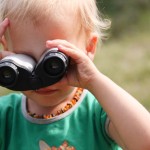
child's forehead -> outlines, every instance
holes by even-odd
[[[25,29],[29,28],[28,29],[30,28],[36,31],[41,31],[39,30],[43,29],[47,30],[47,32],[52,28],[57,32],[59,27],[60,28],[66,30],[78,30],[78,29],[80,26],[80,24],[77,17],[75,15],[71,15],[66,13],[66,15],[58,15],[54,14],[48,15],[42,16],[44,17],[34,16],[35,15],[28,17],[24,18],[24,20],[20,21],[13,18],[10,18],[10,27],[16,31],[28,31]]]
[[[35,0],[30,0],[32,3],[30,2],[28,2],[28,5],[24,6],[24,4],[20,3],[20,5],[19,5],[17,1],[16,4],[13,5],[18,5],[18,7],[20,6],[20,9],[17,9],[15,12],[13,8],[9,10],[7,8],[7,15],[11,22],[11,25],[15,26],[18,29],[23,27],[27,25],[32,25],[36,28],[43,27],[45,23],[46,24],[50,24],[48,25],[51,26],[54,24],[58,25],[59,24],[60,24],[65,27],[66,25],[67,24],[68,24],[73,27],[73,24],[78,25],[76,24],[80,24],[78,13],[75,7],[74,8],[69,5],[71,3],[67,3],[68,0],[65,0],[63,4],[62,1],[63,0],[53,0],[54,1],[52,4],[52,0],[46,0],[45,1],[44,3],[39,0],[33,3],[33,2]],[[30,1],[28,0],[26,0],[26,1]],[[15,0],[10,0],[13,1]],[[19,1],[21,0],[17,0]],[[49,1],[49,3],[47,2]],[[56,3],[57,2],[59,3]]]
[[[77,36],[80,30],[80,24],[79,26],[77,19],[76,22],[74,17],[72,16],[67,15],[63,17],[64,16],[61,15],[57,16],[49,16],[49,18],[45,17],[46,18],[41,18],[38,20],[34,20],[30,18],[27,18],[20,22],[18,22],[14,19],[11,19],[10,21],[9,34],[6,39],[9,39],[10,36],[13,44],[13,48],[10,49],[22,49],[22,42],[23,43],[27,43],[25,48],[23,48],[24,49],[28,49],[28,47],[34,47],[35,43],[34,45],[35,42],[39,44],[40,45],[45,45],[46,40],[61,39],[70,40]],[[39,48],[42,49],[44,48]],[[18,42],[19,40],[19,44]]]
[[[26,26],[35,27],[33,28],[38,29],[47,26],[48,23],[49,27],[56,25],[56,30],[60,23],[65,29],[65,28],[69,30],[70,29],[65,27],[67,26],[71,26],[73,29],[75,25],[77,31],[77,26],[81,26],[81,22],[79,21],[79,17],[77,11],[76,11],[67,5],[69,4],[63,4],[61,7],[60,4],[53,4],[55,5],[50,5],[49,7],[45,5],[36,7],[37,8],[31,9],[33,8],[30,6],[31,8],[23,11],[21,9],[16,15],[16,12],[12,13],[7,13],[9,14],[8,18],[10,19],[11,25],[15,27],[16,29],[17,30],[22,29],[20,30],[24,30],[24,26],[26,29]]]
[[[89,33],[93,32],[99,34],[101,34],[101,30],[103,29],[107,29],[109,26],[111,24],[104,20],[104,23],[102,19],[98,17],[98,11],[96,5],[96,1],[94,0],[43,0],[14,0],[0,0],[4,2],[0,5],[0,19],[2,20],[7,17],[13,19],[17,22],[17,24],[24,21],[28,19],[32,20],[33,24],[37,26],[38,25],[43,22],[43,18],[47,19],[56,18],[58,21],[61,16],[67,23],[73,18],[75,22],[76,20],[84,30]]]

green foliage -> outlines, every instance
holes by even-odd
[[[136,10],[141,11],[142,9],[142,11],[146,9],[149,9],[150,7],[150,1],[148,0],[123,0],[125,1],[117,0],[98,0],[97,3],[100,10],[104,12],[110,14],[108,15],[113,16],[117,15],[117,17],[120,13],[120,16],[122,12],[127,12],[129,9],[129,11],[131,10],[133,14],[135,10],[138,11]]]
[[[112,36],[116,37],[121,35],[123,33],[129,30],[130,31],[134,30],[140,19],[140,17],[148,11],[150,11],[150,1],[148,0],[98,0],[97,3],[100,10],[103,14],[107,15],[108,18],[111,18],[112,22],[112,27],[111,32],[112,30]]]

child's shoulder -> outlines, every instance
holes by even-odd
[[[100,113],[102,111],[102,107],[94,95],[89,91],[87,91],[84,97],[83,104],[82,106],[86,106],[86,108],[87,108],[91,111],[96,111],[96,113],[99,109]]]
[[[97,100],[93,94],[89,91],[87,90],[85,95],[84,98],[88,104],[89,103],[90,105],[95,104],[99,104]]]
[[[22,94],[20,93],[10,93],[10,94],[2,96],[0,96],[0,107],[6,107],[12,105],[16,105],[16,104],[21,102],[22,96]]]
[[[95,97],[90,91],[86,90],[86,97],[84,97],[91,100],[95,100],[96,98]]]

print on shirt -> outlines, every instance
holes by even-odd
[[[64,143],[58,147],[53,146],[51,147],[42,140],[39,141],[40,150],[76,150],[73,146],[69,146],[68,142],[66,141],[62,142]]]

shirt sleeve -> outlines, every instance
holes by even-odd
[[[100,104],[99,104],[97,100],[96,99],[95,106],[95,112],[96,116],[95,114],[96,117],[95,122],[96,120],[97,131],[99,128],[100,132],[107,143],[108,144],[115,149],[119,150],[119,147],[118,146],[113,139],[111,139],[108,133],[108,126],[110,121],[107,114],[103,109]]]

